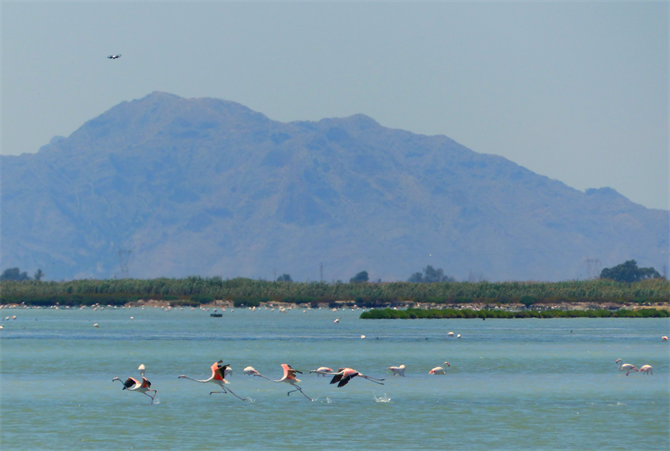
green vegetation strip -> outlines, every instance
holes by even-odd
[[[646,318],[651,317],[668,317],[669,313],[665,310],[649,309],[629,310],[625,309],[611,310],[600,309],[594,310],[565,310],[553,309],[541,311],[532,310],[512,311],[486,309],[477,311],[468,309],[423,309],[409,308],[404,310],[387,309],[373,309],[360,315],[360,319],[450,319],[461,318],[472,319],[501,318],[505,319],[520,318],[567,318],[588,317],[593,318],[600,317],[604,318],[613,317],[623,318],[640,317]]]
[[[268,281],[239,278],[225,280],[219,277],[206,278],[194,276],[182,279],[144,279],[80,280],[57,282],[29,280],[0,282],[0,304],[48,305],[92,305],[96,303],[115,305],[140,299],[170,301],[172,305],[200,305],[216,300],[228,300],[240,305],[251,306],[266,302],[285,302],[299,304],[329,303],[334,306],[342,302],[368,308],[420,304],[459,305],[471,303],[496,304],[521,303],[528,306],[538,302],[557,304],[563,302],[616,303],[635,302],[639,304],[652,303],[668,303],[670,283],[663,279],[650,279],[629,283],[608,280],[572,281],[552,283],[538,282],[447,282],[425,283],[400,282],[378,283],[340,283]]]

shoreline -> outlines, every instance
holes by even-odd
[[[441,310],[445,309],[478,311],[483,310],[497,310],[514,312],[521,311],[541,311],[552,310],[575,311],[609,310],[614,311],[622,309],[631,310],[652,309],[670,311],[670,303],[650,303],[646,305],[630,302],[621,303],[609,302],[577,302],[543,303],[539,302],[527,307],[520,303],[494,304],[477,303],[459,304],[417,303],[402,303],[394,305],[389,304],[369,307],[355,305],[353,300],[342,300],[344,301],[317,303],[319,309],[334,309],[369,310],[373,308],[380,309],[388,308],[399,310],[410,308],[430,310]],[[102,304],[84,305],[61,305],[57,303],[52,305],[38,306],[31,306],[23,304],[0,304],[0,309],[34,308],[41,309],[62,309],[101,308],[141,308],[145,307],[166,309],[183,308],[201,309],[205,310],[214,309],[252,309],[253,306],[241,306],[235,307],[233,301],[225,300],[220,300],[195,306],[181,304],[180,302],[150,299],[145,300],[141,299],[137,301],[115,306]],[[311,303],[300,304],[272,301],[274,302],[262,302],[255,308],[272,308],[288,310],[295,309],[301,309],[305,310],[314,308]],[[338,307],[332,306],[339,303]]]

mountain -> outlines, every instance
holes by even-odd
[[[669,229],[669,211],[648,209],[633,203],[609,187],[581,192],[497,156],[476,153],[444,136],[425,136],[383,127],[366,115],[286,123],[274,121],[237,103],[209,98],[189,99],[155,91],[142,99],[124,102],[88,122],[67,138],[57,137],[37,153],[2,157],[2,268],[16,267],[33,272],[40,267],[49,279],[130,277],[134,278],[200,276],[271,278],[287,272],[296,280],[319,280],[321,263],[324,280],[347,280],[358,272],[367,269],[372,280],[404,280],[429,264],[460,280],[470,277],[492,280],[558,280],[585,278],[597,265],[612,266],[630,259],[662,270]]]

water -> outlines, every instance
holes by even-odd
[[[227,309],[222,318],[209,318],[209,312],[186,309],[108,309],[102,310],[2,310],[2,317],[17,315],[17,320],[5,320],[1,332],[1,448],[9,450],[142,449],[146,450],[275,449],[339,448],[344,449],[598,449],[669,449],[669,344],[659,339],[670,334],[669,319],[435,320],[359,320],[359,311],[292,310],[283,315],[279,311]],[[254,402],[243,402],[229,395],[209,394],[216,386],[176,378],[181,374],[200,379],[209,378],[211,363],[222,359],[233,367],[229,388]],[[368,375],[387,379],[382,386],[357,377],[342,389],[328,383],[330,379],[306,373],[320,366],[352,367]],[[300,387],[316,401],[311,402],[297,392],[287,396],[290,386],[242,375],[242,369],[250,365],[274,380],[282,377],[281,362],[303,371]],[[158,394],[154,406],[146,395],[124,391],[112,378],[138,377],[141,362]],[[614,361],[618,358],[635,365],[652,364],[653,376],[620,373]],[[406,364],[406,377],[392,377],[387,366]],[[429,369],[450,362],[445,376],[428,376]],[[461,339],[445,337],[448,331],[463,335]]]

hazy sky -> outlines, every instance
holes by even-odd
[[[580,189],[610,186],[637,203],[654,208],[668,208],[668,47],[669,3],[661,2],[518,3],[496,2],[404,3],[2,3],[2,155],[35,152],[55,135],[68,136],[84,123],[122,101],[140,98],[156,90],[187,97],[212,97],[236,101],[279,121],[310,120],[364,113],[385,126],[429,135],[444,134],[477,152],[501,155],[533,171]],[[105,56],[121,52],[122,58],[111,61]]]

